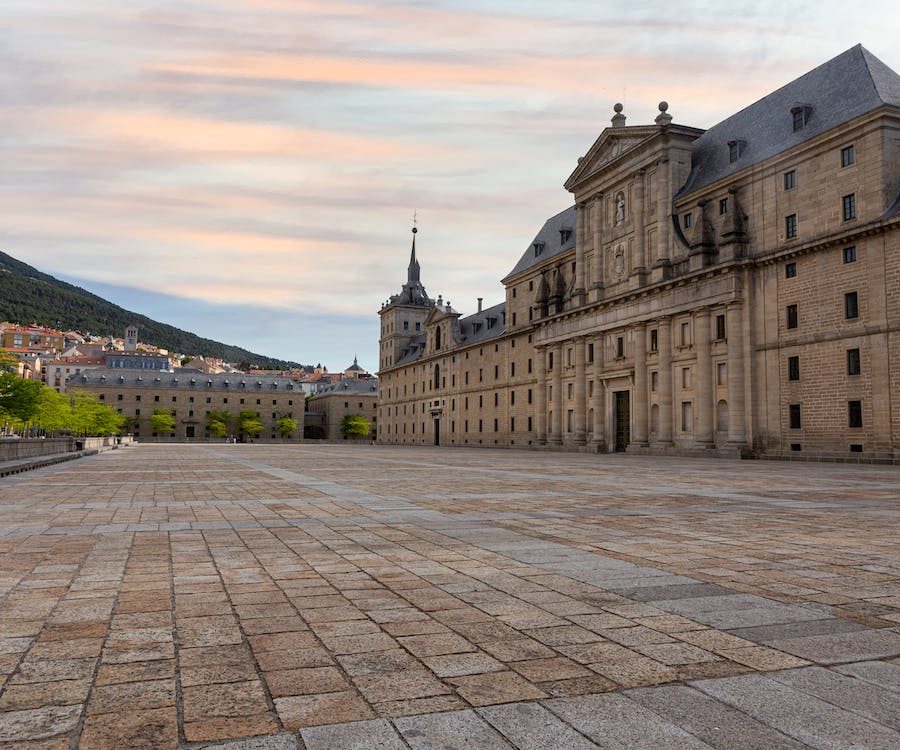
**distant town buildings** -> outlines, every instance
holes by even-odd
[[[575,204],[547,220],[504,279],[505,301],[464,317],[445,300],[429,298],[422,284],[414,239],[406,284],[381,307],[378,438],[382,443],[522,446],[664,454],[815,456],[890,459],[900,455],[900,164],[900,76],[858,45],[705,131],[676,124],[663,101],[653,123],[627,126],[622,105],[565,182]]]

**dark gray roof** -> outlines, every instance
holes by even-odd
[[[480,312],[459,319],[460,332],[462,338],[461,345],[467,345],[497,337],[505,332],[505,302],[484,309]]]
[[[709,129],[695,141],[690,176],[677,195],[683,195],[771,157],[884,104],[900,106],[900,76],[860,45],[856,45]],[[793,131],[792,107],[810,106],[808,122],[799,130]],[[730,161],[728,143],[734,140],[745,141],[744,151],[734,163]]]
[[[409,343],[401,350],[400,355],[394,365],[404,364],[419,359],[426,345],[426,337],[424,333],[411,339]]]
[[[205,389],[245,391],[276,390],[294,391],[295,386],[291,379],[235,373],[210,375],[194,370],[155,371],[103,368],[97,368],[83,371],[68,378],[67,384],[96,387],[132,387],[189,389]]]
[[[316,395],[312,397],[314,399],[321,396],[338,393],[339,394],[345,393],[359,395],[378,395],[378,381],[375,379],[344,379],[318,391]]]
[[[575,207],[571,206],[546,221],[525,252],[507,277],[520,273],[535,264],[566,250],[574,248],[575,244],[575,235],[576,211]],[[564,245],[561,241],[561,233],[563,229],[571,230],[568,241]],[[543,249],[538,255],[535,246],[543,242]]]

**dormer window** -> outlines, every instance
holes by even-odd
[[[560,231],[560,239],[561,245],[564,245],[571,240],[572,230],[568,228],[561,228]]]
[[[535,242],[534,245],[534,253],[536,257],[540,256],[544,250],[546,244],[542,242]]]
[[[738,160],[743,153],[746,147],[746,141],[739,139],[728,141],[729,155],[730,164]]]
[[[493,317],[488,317],[487,320],[487,326],[488,330],[493,328],[495,324],[497,319]]]
[[[793,127],[793,131],[795,132],[803,129],[808,122],[812,111],[812,107],[808,105],[796,105],[791,110]]]

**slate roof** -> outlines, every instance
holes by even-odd
[[[900,76],[860,45],[856,45],[712,127],[695,141],[690,175],[677,196],[691,192],[815,137],[852,119],[885,104],[900,106]],[[811,106],[808,122],[803,128],[794,132],[791,109],[797,106]],[[743,153],[734,163],[730,162],[728,141],[741,140],[746,142]]]
[[[575,206],[571,206],[546,221],[516,265],[507,276],[507,278],[521,272],[534,265],[575,246],[576,212]],[[567,229],[571,230],[569,239],[565,244],[561,243],[561,229]],[[535,244],[544,243],[544,250],[536,256]]]
[[[459,322],[462,339],[461,344],[468,345],[497,337],[505,332],[505,302],[484,309],[480,312],[461,318]]]
[[[199,370],[185,369],[177,369],[173,371],[137,370],[104,368],[96,368],[70,376],[67,380],[67,384],[97,387],[134,387],[197,390],[207,389],[244,391],[279,390],[292,391],[297,389],[292,381],[286,378],[235,373],[225,374],[207,374]]]
[[[353,378],[339,381],[320,390],[313,398],[331,394],[343,394],[374,395],[378,395],[378,381],[374,379],[365,379],[361,380]]]

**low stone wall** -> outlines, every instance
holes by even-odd
[[[75,450],[75,441],[71,438],[20,439],[5,439],[0,439],[0,462],[10,461],[64,453]]]

